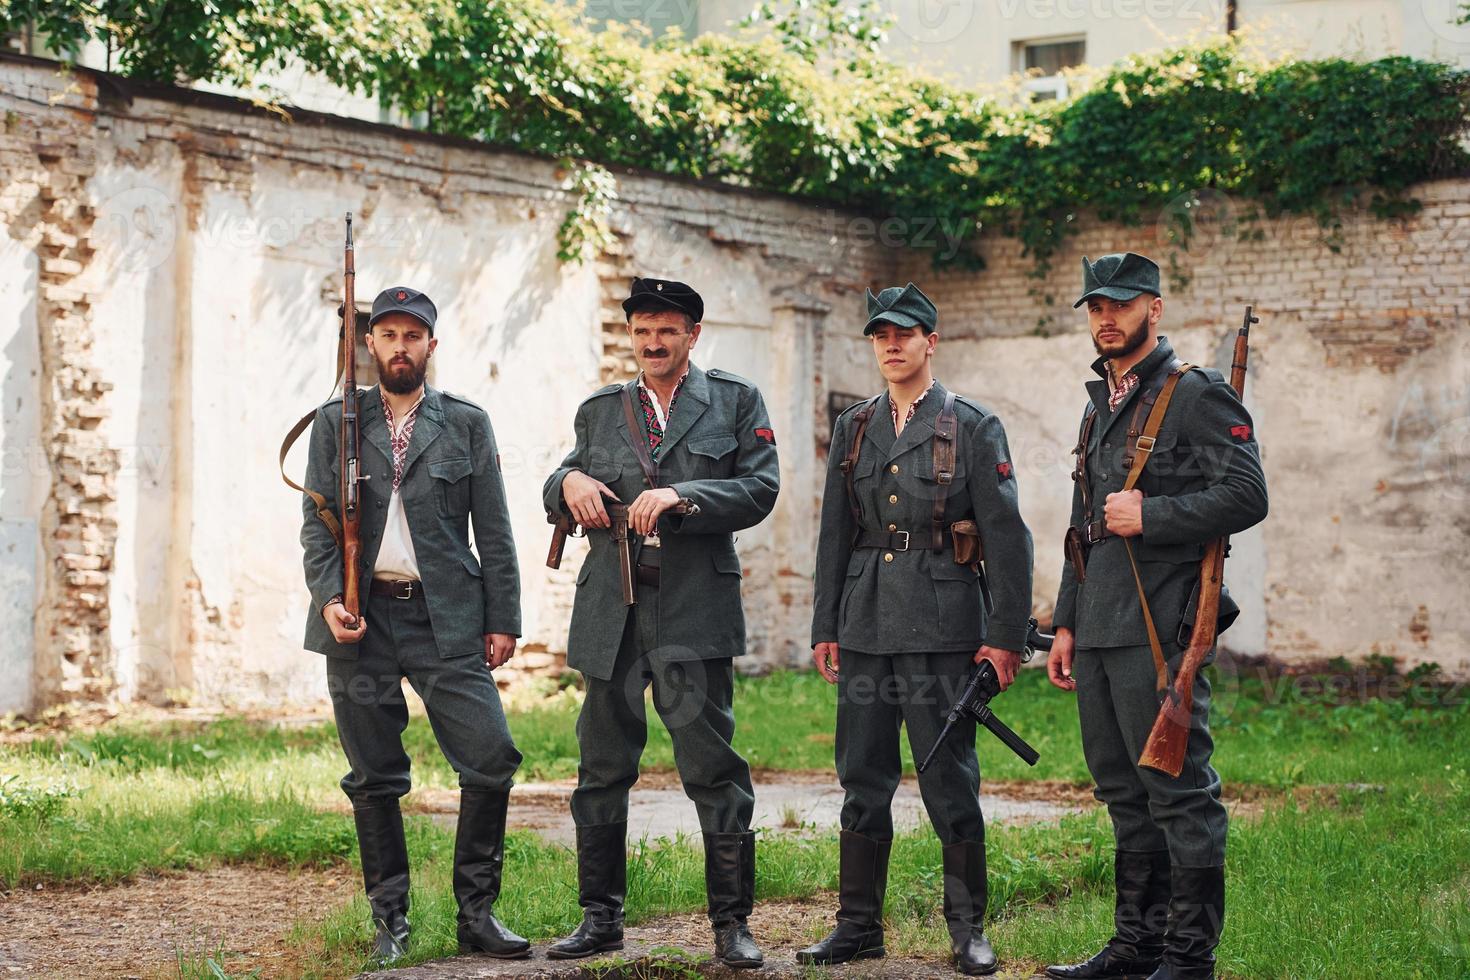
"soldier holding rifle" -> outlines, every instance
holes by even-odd
[[[514,959],[530,955],[529,943],[502,925],[491,911],[501,889],[508,793],[521,758],[512,741],[491,671],[512,657],[520,630],[519,576],[494,434],[487,413],[472,402],[424,384],[428,363],[436,348],[437,309],[427,295],[405,286],[384,290],[374,301],[366,343],[378,367],[380,385],[358,392],[351,366],[355,345],[349,236],[348,297],[344,305],[344,393],[319,408],[312,422],[302,532],[306,578],[313,602],[304,645],[324,656],[338,734],[352,770],[340,782],[352,802],[367,896],[375,926],[374,959],[383,964],[401,957],[409,937],[409,866],[399,799],[410,790],[410,761],[400,739],[409,717],[400,682],[405,676],[422,698],[441,749],[460,777],[461,799],[454,853],[453,889],[459,906],[458,937],[461,950]],[[471,552],[466,531],[472,526],[479,558]]]
[[[1181,364],[1159,329],[1164,307],[1157,264],[1131,251],[1084,261],[1083,303],[1098,358],[1079,437],[1072,514],[1048,671],[1053,685],[1077,693],[1084,753],[1096,785],[1095,795],[1108,807],[1116,839],[1115,934],[1101,951],[1082,964],[1048,967],[1047,975],[1064,980],[1147,976],[1154,980],[1209,980],[1224,917],[1224,870],[1227,818],[1211,756],[1209,680],[1192,669],[1239,611],[1227,593],[1218,593],[1218,563],[1201,600],[1201,569],[1223,553],[1223,536],[1249,528],[1267,516],[1267,490],[1252,422],[1236,390],[1217,372]],[[1166,707],[1184,705],[1182,757],[1164,764],[1151,737],[1163,698]],[[1193,677],[1193,720],[1176,690]],[[1218,612],[1218,620],[1195,625],[1195,607]],[[1244,377],[1245,330],[1237,346],[1237,373]]]
[[[1027,639],[1031,597],[1032,541],[1019,513],[1014,469],[1001,420],[982,405],[948,391],[933,378],[932,363],[938,342],[936,307],[913,283],[868,294],[865,328],[887,389],[838,417],[831,444],[818,543],[812,640],[817,669],[838,688],[836,768],[846,795],[841,815],[839,909],[832,934],[796,955],[799,962],[820,966],[885,955],[882,911],[893,828],[890,804],[900,780],[899,727],[905,724],[915,759],[925,758],[938,739],[975,663],[988,660],[1001,690],[1012,683]],[[974,719],[965,716],[919,776],[920,793],[943,847],[944,907],[956,967],[967,975],[991,974],[999,964],[983,929],[988,891]],[[981,556],[994,576],[987,591]]]
[[[647,734],[643,691],[651,685],[655,707],[669,730],[684,790],[695,803],[704,839],[707,895],[717,958],[730,967],[756,967],[764,961],[745,924],[754,900],[755,840],[750,828],[754,799],[748,764],[733,750],[733,658],[746,653],[740,565],[732,534],[763,521],[775,504],[779,483],[775,437],[760,393],[752,383],[722,370],[701,370],[689,361],[702,330],[703,300],[683,282],[636,278],[623,306],[640,375],[628,384],[605,387],[580,404],[575,419],[576,446],[544,484],[544,501],[561,537],[573,522],[589,530],[590,550],[579,574],[568,642],[568,665],[583,672],[587,691],[577,725],[581,766],[570,806],[577,829],[579,897],[585,920],[574,933],[548,949],[551,958],[578,958],[623,946],[628,804]]]

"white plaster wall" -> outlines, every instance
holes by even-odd
[[[0,558],[0,713],[29,710],[33,693],[35,611],[40,578],[39,521],[49,482],[49,465],[41,443],[39,334],[36,319],[37,260],[34,252],[8,236],[0,233],[0,294],[8,298],[0,314],[0,414]]]
[[[433,383],[484,405],[496,429],[521,563],[526,642],[564,642],[564,624],[543,606],[546,531],[540,483],[566,450],[576,404],[596,386],[596,281],[589,268],[564,269],[554,255],[555,211],[533,219],[525,202],[468,196],[453,213],[412,192],[376,193],[347,181],[304,184],[283,164],[262,164],[249,199],[216,191],[205,198],[193,244],[190,379],[193,396],[189,569],[218,628],[194,639],[195,689],[210,699],[307,701],[321,696],[319,658],[300,647],[309,600],[300,582],[300,499],[275,477],[276,455],[284,431],[304,412],[325,399],[334,371],[341,272],[341,215],[354,211],[358,302],[365,306],[387,285],[410,284],[427,292],[441,311]],[[305,469],[305,436],[287,462],[298,480]]]
[[[945,384],[973,397],[1002,418],[1018,480],[1022,513],[1033,535],[1035,551],[1034,590],[1036,612],[1044,618],[1052,614],[1063,565],[1062,540],[1070,519],[1073,485],[1070,477],[1081,414],[1087,399],[1084,383],[1097,377],[1089,367],[1096,356],[1085,333],[1078,331],[1052,337],[961,339],[940,346],[935,373]],[[1265,560],[1263,529],[1257,528],[1232,538],[1232,556],[1226,567],[1226,584],[1242,609],[1241,617],[1221,639],[1222,646],[1240,654],[1266,653]],[[1165,333],[1182,359],[1228,371],[1229,348],[1222,347],[1223,333],[1199,328],[1166,329]],[[1254,402],[1253,388],[1270,378],[1256,355],[1247,384],[1247,401]],[[1271,427],[1258,424],[1258,435],[1268,448],[1266,463],[1274,500],[1277,490],[1270,467]]]
[[[147,163],[108,152],[104,153],[88,186],[96,213],[93,238],[95,257],[83,273],[96,323],[106,325],[95,332],[95,361],[103,377],[114,386],[109,395],[110,413],[102,431],[119,456],[116,482],[118,527],[109,602],[118,694],[123,699],[155,695],[180,685],[172,654],[172,614],[178,603],[172,592],[169,564],[176,531],[173,521],[175,463],[173,423],[178,363],[176,340],[176,272],[184,214],[180,203],[182,161],[167,150]]]

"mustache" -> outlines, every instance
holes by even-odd
[[[644,357],[666,356],[670,352],[665,348],[659,348],[657,349],[646,349],[642,352]]]

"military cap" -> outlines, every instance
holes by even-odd
[[[370,327],[383,317],[393,313],[406,313],[421,321],[433,333],[437,318],[437,308],[426,294],[408,287],[399,286],[386,289],[379,293],[374,300],[369,322]]]
[[[888,287],[875,296],[870,288],[866,293],[868,319],[864,329],[864,335],[870,335],[881,324],[886,322],[901,327],[922,327],[925,334],[932,333],[937,327],[937,309],[933,303],[913,282],[904,287]]]
[[[1095,295],[1126,302],[1143,293],[1161,296],[1159,266],[1151,259],[1133,252],[1106,254],[1093,263],[1083,256],[1083,295],[1073,304],[1076,309]]]
[[[622,307],[629,320],[634,312],[658,309],[669,309],[688,314],[696,324],[703,321],[704,304],[700,294],[687,284],[676,281],[636,277],[632,280],[629,297],[622,302]]]

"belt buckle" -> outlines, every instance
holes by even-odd
[[[1095,536],[1094,531],[1100,528],[1101,521],[1092,521],[1084,525],[1084,534],[1086,541],[1089,545],[1094,545],[1103,539],[1101,536]]]
[[[415,582],[409,580],[393,582],[395,590],[392,598],[403,600],[413,599]]]
[[[903,542],[901,546],[895,546],[894,550],[905,552],[909,550],[911,535],[909,531],[906,530],[902,531],[892,532],[896,535],[902,535]]]

